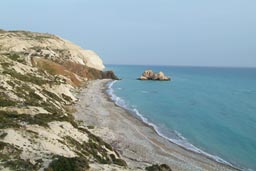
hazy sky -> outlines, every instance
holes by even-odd
[[[98,53],[106,64],[146,64],[169,65],[223,66],[256,66],[256,0],[1,0],[0,11],[0,28],[8,30],[27,30],[41,32],[46,32],[56,34],[77,44],[86,49],[92,49]]]

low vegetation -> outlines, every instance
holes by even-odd
[[[66,77],[71,80],[71,83],[76,86],[79,86],[81,83],[79,79],[73,74],[75,73],[70,72],[66,67],[59,64],[53,61],[47,59],[43,59],[39,58],[41,59],[34,59],[34,63],[36,67],[43,71],[45,71],[52,75],[61,75]]]
[[[20,57],[18,54],[9,54],[8,57],[13,60],[16,61],[21,58]]]
[[[161,165],[156,164],[151,166],[146,167],[146,171],[172,171],[172,170],[169,166],[165,164],[161,164]]]
[[[7,74],[11,76],[12,77],[25,82],[30,82],[37,85],[41,85],[49,83],[49,80],[46,80],[42,78],[34,76],[34,75],[26,73],[28,74],[25,75],[21,74],[15,71],[16,70],[8,69],[6,68],[3,72],[3,74]]]
[[[0,141],[0,162],[2,166],[11,169],[9,170],[20,171],[35,171],[39,169],[41,165],[39,161],[35,164],[31,164],[29,161],[21,159],[20,156],[20,155],[22,151],[14,146],[10,144],[3,142]]]
[[[6,93],[0,92],[0,107],[14,106],[18,103],[17,102],[10,100],[9,97],[8,97],[4,94]]]
[[[69,158],[62,156],[57,156],[50,164],[48,168],[44,169],[44,171],[82,171],[87,170],[91,167],[89,167],[89,163],[87,159],[82,157]]]

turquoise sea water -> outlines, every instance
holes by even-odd
[[[134,115],[139,116],[145,121],[154,126],[159,133],[172,141],[189,149],[195,151],[202,153],[222,162],[226,161],[245,170],[256,170],[256,68],[218,68],[196,67],[148,66],[120,66],[110,65],[106,67],[113,70],[123,80],[112,83],[109,92],[117,104],[130,110]],[[172,81],[168,82],[148,81],[142,81],[136,80],[142,73],[145,70],[150,68],[155,71],[162,71],[167,75],[171,76]]]

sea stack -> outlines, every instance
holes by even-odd
[[[164,73],[160,71],[159,73],[156,73],[151,70],[145,70],[141,76],[139,76],[141,77],[137,79],[142,80],[152,80],[165,81],[169,81],[172,79],[169,77],[165,76],[165,75]]]

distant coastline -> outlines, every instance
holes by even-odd
[[[108,63],[110,64],[104,64],[107,66],[140,66],[145,67],[143,66],[150,67],[183,67],[200,68],[223,68],[223,69],[227,68],[231,68],[246,69],[255,69],[256,67],[256,66],[216,66],[212,65],[214,66],[201,65],[203,66],[199,65],[174,65],[170,64],[166,65],[162,64],[157,65],[153,64],[114,64]]]

